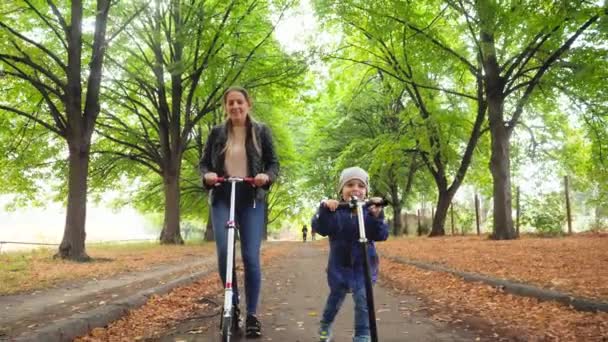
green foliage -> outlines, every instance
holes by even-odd
[[[532,227],[539,234],[545,236],[558,236],[563,234],[563,226],[566,220],[566,214],[565,214],[563,194],[555,192],[542,195],[540,198],[530,198],[522,199],[522,212],[521,219],[522,223]]]
[[[456,206],[454,209],[457,223],[456,226],[461,234],[463,230],[465,234],[475,231],[476,227],[475,228],[476,221],[474,208],[472,209],[466,206]]]
[[[431,221],[427,221],[425,220],[421,222],[419,228],[417,225],[415,234],[418,234],[422,236],[426,236],[430,233],[432,226],[432,225]]]
[[[121,187],[128,195],[123,197],[122,202],[132,204],[142,211],[163,212],[165,200],[165,189],[163,183],[169,174],[176,174],[180,180],[182,217],[207,220],[207,197],[201,185],[198,166],[205,140],[211,127],[223,121],[224,115],[221,109],[221,97],[225,89],[234,84],[242,85],[250,91],[254,101],[254,117],[269,125],[272,129],[282,167],[280,183],[295,176],[294,167],[296,158],[291,136],[284,126],[290,119],[284,114],[295,112],[293,102],[305,66],[301,56],[286,54],[272,37],[273,25],[270,19],[271,11],[280,11],[279,3],[267,2],[240,2],[234,3],[197,1],[191,2],[177,1],[164,8],[149,7],[128,27],[129,39],[120,40],[115,44],[110,65],[116,71],[104,91],[104,97],[111,105],[100,117],[100,137],[94,152],[99,156],[92,162],[96,177],[92,184],[98,189],[107,189],[107,182],[116,183],[133,179],[138,186],[129,189]],[[287,209],[294,202],[281,201]]]
[[[604,217],[603,218],[599,217],[596,217],[596,220],[590,225],[589,230],[596,233],[608,232],[608,218]]]
[[[507,81],[512,90],[505,101],[505,113],[512,113],[527,84],[548,57],[590,17],[605,10],[595,2],[566,1],[466,2],[381,0],[375,2],[320,0],[312,2],[325,30],[340,35],[336,46],[319,48],[319,58],[327,62],[329,79],[305,68],[314,61],[301,54],[286,54],[272,36],[272,18],[280,12],[285,1],[231,2],[193,0],[166,2],[161,6],[149,6],[108,45],[99,131],[93,136],[90,183],[92,200],[109,191],[122,193],[115,205],[133,205],[143,212],[164,212],[163,176],[170,160],[179,160],[182,217],[188,220],[206,221],[208,212],[206,195],[199,183],[198,164],[209,128],[223,120],[219,99],[224,88],[235,83],[252,90],[255,117],[271,126],[282,168],[270,198],[272,230],[289,225],[290,220],[308,221],[311,206],[322,197],[335,197],[338,174],[344,167],[358,165],[370,171],[373,193],[399,200],[406,205],[435,200],[438,186],[449,187],[459,174],[479,105],[487,94],[478,99],[475,69],[481,69],[478,59],[480,29],[493,33],[496,55],[503,74],[537,36],[547,35],[542,46]],[[583,193],[589,206],[608,208],[608,106],[605,83],[608,75],[606,15],[556,60],[532,94],[511,137],[512,172],[517,176],[528,163],[541,164],[536,180],[550,174],[571,176],[572,187]],[[55,125],[48,103],[54,103],[61,113],[64,109],[60,97],[52,91],[47,101],[34,86],[10,74],[16,70],[5,61],[0,61],[0,104],[34,114],[38,122],[0,109],[0,193],[17,193],[15,204],[44,204],[40,189],[53,189],[58,200],[65,201],[67,183],[61,178],[66,172],[67,147],[63,138],[41,124]],[[25,56],[49,69],[62,83],[66,80],[59,64],[32,44],[15,43],[6,27],[17,29],[54,52],[62,60],[67,58],[60,38],[31,10],[24,10],[26,3],[7,1],[0,3],[1,22],[6,24],[0,31],[0,53]],[[489,166],[491,145],[489,133],[480,136],[464,181],[488,197],[493,191]],[[117,2],[108,31],[113,33],[146,1]],[[526,222],[544,231],[555,230],[560,218],[541,209],[531,212]],[[458,226],[469,227],[473,214],[458,210]],[[47,76],[27,67],[24,72],[53,87]],[[30,2],[46,16],[54,16],[45,1]],[[561,207],[530,199],[532,208]],[[85,18],[95,13],[91,1],[85,4]],[[166,141],[179,137],[182,145],[166,146]],[[180,82],[185,95],[178,97],[174,86]],[[89,49],[84,49],[83,66],[90,60]],[[160,93],[166,94],[166,109],[159,103]],[[66,3],[59,3],[61,13],[70,12]],[[182,21],[175,22],[174,10],[180,10]],[[86,31],[85,46],[91,45],[92,36]],[[204,70],[194,78],[198,66]],[[409,185],[410,170],[415,176]]]

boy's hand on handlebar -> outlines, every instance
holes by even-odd
[[[384,202],[383,198],[379,197],[372,197],[369,199],[369,203],[368,210],[371,215],[375,217],[379,217],[381,212],[382,212],[382,203]]]
[[[270,179],[268,175],[264,173],[260,173],[255,176],[254,181],[255,186],[260,187],[266,185],[268,182],[269,184]]]
[[[372,216],[376,217],[376,218],[380,216],[380,214],[382,211],[382,207],[378,205],[374,204],[370,204],[368,207],[368,211]]]
[[[209,173],[205,173],[203,177],[206,184],[210,186],[212,186],[216,184],[217,183],[217,179],[218,177],[216,173],[212,172],[207,172]]]
[[[369,200],[370,204],[379,205],[381,205],[384,201],[385,200],[381,197],[371,197]]]
[[[337,200],[331,199],[327,199],[329,200],[324,200],[322,201],[322,205],[323,205],[327,208],[332,212],[334,212],[338,207],[339,203]]]

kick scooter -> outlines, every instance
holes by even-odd
[[[236,329],[238,329],[238,321],[232,321],[236,319],[233,304],[233,279],[236,286],[236,275],[234,266],[235,262],[235,230],[236,226],[235,217],[235,197],[236,183],[246,182],[254,186],[254,178],[250,177],[241,178],[237,177],[217,177],[217,183],[231,183],[230,209],[228,222],[226,222],[227,236],[226,274],[225,279],[224,300],[223,313],[221,319],[221,330],[222,342],[229,342]]]
[[[340,202],[339,207],[347,208],[356,208],[358,220],[359,234],[359,242],[364,258],[365,287],[366,293],[366,298],[368,309],[370,333],[372,342],[378,342],[378,337],[376,321],[374,300],[373,295],[372,278],[368,253],[368,241],[366,237],[363,213],[363,207],[366,205],[374,205],[385,206],[389,203],[385,200],[381,201],[382,202],[364,201],[358,200],[358,198],[353,196],[349,202]]]

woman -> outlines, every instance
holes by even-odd
[[[225,282],[227,232],[224,226],[229,217],[230,195],[230,183],[217,183],[217,177],[254,177],[255,188],[245,182],[237,183],[236,191],[235,218],[238,224],[241,247],[241,252],[245,274],[245,286],[247,314],[245,327],[247,337],[261,337],[261,324],[256,314],[261,284],[260,249],[264,226],[265,196],[270,185],[277,177],[279,166],[270,131],[268,127],[253,120],[251,116],[252,101],[247,91],[239,87],[231,87],[223,94],[223,104],[227,117],[225,122],[214,127],[209,134],[201,161],[199,165],[205,187],[211,190],[209,196],[211,206],[212,222],[217,251],[219,272],[223,282]],[[238,299],[238,289],[234,287],[235,319],[239,320]]]

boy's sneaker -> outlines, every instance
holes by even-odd
[[[322,342],[326,342],[331,341],[331,332],[330,325],[322,322],[319,329],[319,341]]]
[[[371,341],[371,337],[369,335],[366,335],[362,336],[354,336],[353,338],[353,342],[369,342]]]
[[[246,337],[251,338],[257,338],[261,337],[261,324],[257,317],[255,315],[249,314],[248,313],[246,320]]]

